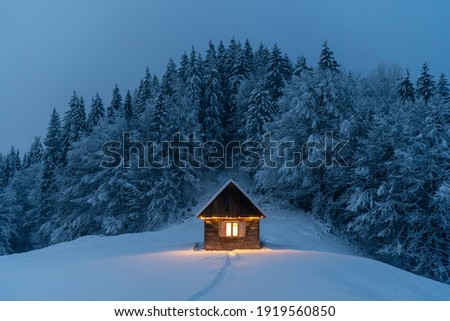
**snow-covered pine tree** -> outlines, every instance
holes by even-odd
[[[401,133],[404,129],[404,119],[409,115],[402,110],[403,104],[398,103],[390,105],[390,111],[386,114],[384,108],[368,97],[365,96],[363,104],[370,104],[374,114],[368,118],[359,110],[361,119],[366,125],[364,129],[368,134],[357,134],[355,147],[353,151],[355,155],[350,174],[349,186],[342,195],[341,199],[345,205],[343,215],[346,226],[346,232],[358,242],[365,243],[364,247],[369,252],[380,257],[394,255],[399,248],[401,235],[404,228],[404,217],[400,209],[396,204],[392,192],[397,190],[398,186],[397,182],[391,178],[395,176],[392,166],[395,157],[395,148],[400,146]],[[377,119],[376,123],[370,120],[373,118]]]
[[[221,87],[222,87],[224,91],[228,88],[228,79],[226,67],[226,62],[227,52],[225,47],[223,43],[223,41],[220,41],[216,51],[216,67],[219,74]],[[224,101],[225,105],[226,101]]]
[[[99,122],[105,115],[105,108],[104,110],[103,102],[98,93],[92,99],[90,110],[87,121],[87,125],[91,131]]]
[[[20,152],[17,148],[17,150],[15,154],[14,162],[15,166],[15,171],[20,171],[22,168],[22,160],[20,156]]]
[[[15,174],[17,169],[16,158],[16,152],[14,148],[15,147],[11,147],[10,151],[6,157],[3,163],[2,178],[2,185],[6,187]]]
[[[245,76],[247,78],[249,77],[249,73],[254,71],[254,54],[253,49],[248,39],[247,38],[244,44],[243,51],[242,51],[245,58],[245,67],[248,72]]]
[[[172,223],[178,218],[173,214],[177,212],[177,202],[179,202],[174,195],[176,194],[179,187],[176,183],[176,177],[172,176],[172,170],[167,168],[162,170],[162,175],[160,179],[156,181],[156,182],[149,194],[150,203],[149,203],[147,211],[147,220],[146,225],[148,230],[152,230],[164,224]]]
[[[80,140],[82,136],[86,131],[87,127],[86,118],[86,112],[83,97],[78,98],[74,91],[74,96],[71,100],[70,105],[71,110],[70,111],[70,124],[69,141],[69,145]],[[73,105],[72,101],[75,96],[76,98],[76,103]]]
[[[202,83],[201,66],[202,62],[198,57],[194,48],[192,48],[185,76],[187,81],[182,85],[181,92],[182,95],[181,100],[181,109],[176,118],[178,119],[177,124],[181,128],[177,128],[184,134],[193,133],[199,133],[200,126],[199,121],[199,115],[202,98]],[[181,78],[181,71],[179,74]]]
[[[150,122],[151,132],[155,141],[159,143],[164,140],[168,140],[170,138],[171,126],[164,96],[162,93],[159,93],[153,111]]]
[[[2,186],[1,180],[3,176],[3,171],[4,161],[5,163],[4,157],[2,153],[0,153],[0,186]]]
[[[450,93],[449,84],[447,80],[446,75],[443,73],[441,73],[439,77],[438,83],[437,86],[437,93],[444,101],[445,102],[449,102],[450,100]]]
[[[351,160],[348,186],[339,197],[339,202],[343,207],[342,212],[343,224],[347,233],[358,242],[365,243],[364,247],[368,252],[381,258],[387,259],[389,253],[393,253],[402,247],[397,247],[401,232],[404,227],[403,216],[400,209],[396,205],[391,192],[397,189],[397,181],[390,179],[397,175],[393,173],[392,163],[395,156],[395,148],[401,145],[400,139],[405,128],[405,119],[409,117],[408,113],[412,105],[410,101],[401,102],[398,80],[401,79],[401,68],[395,65],[389,66],[381,64],[360,84],[360,96],[355,108],[356,118],[355,130],[350,140],[352,144],[350,147],[354,155]]]
[[[133,105],[133,101],[130,90],[127,90],[127,92],[125,96],[124,107],[124,115],[125,119],[129,122],[133,119],[134,115],[133,113],[134,109]]]
[[[56,166],[53,162],[49,154],[44,157],[44,165],[41,179],[40,188],[40,195],[39,214],[40,218],[39,220],[41,224],[47,222],[53,215],[56,209],[55,194],[57,190],[56,175]]]
[[[436,202],[444,202],[445,196],[445,186],[450,168],[450,154],[447,149],[450,138],[448,131],[449,125],[447,108],[442,108],[431,100],[427,103],[424,99],[414,104],[408,119],[406,130],[402,133],[404,138],[396,143],[398,159],[390,167],[396,170],[391,176],[397,183],[397,189],[390,193],[405,218],[403,242],[402,265],[409,270],[446,282],[449,279],[439,279],[443,276],[442,270],[448,269],[448,256],[442,255],[442,253],[448,252],[448,240],[445,235],[448,218],[442,212],[445,208],[445,202],[440,209]]]
[[[46,154],[51,160],[55,165],[61,165],[61,159],[63,151],[63,143],[62,138],[61,123],[59,115],[54,108],[51,114],[46,136],[44,143],[46,147]]]
[[[77,107],[78,97],[75,91],[74,91],[72,96],[69,102],[69,108],[64,114],[63,121],[62,119],[61,136],[62,151],[61,158],[61,165],[65,165],[67,161],[67,154],[70,148],[71,143],[70,141],[71,129],[71,125],[72,113],[74,113]]]
[[[47,150],[45,158],[50,154],[53,156],[48,158],[50,165],[48,161],[43,170],[40,160],[38,163],[33,163],[34,159],[38,158],[38,146],[40,142],[36,141],[31,150],[27,158],[31,162],[24,169],[20,171],[13,183],[18,193],[18,206],[23,209],[18,222],[20,231],[20,235],[19,239],[16,243],[17,249],[21,250],[28,249],[35,246],[40,247],[48,244],[39,235],[38,231],[40,226],[53,216],[53,211],[54,207],[50,204],[53,200],[52,196],[48,192],[51,179],[51,174],[54,170],[55,164],[60,162],[62,146],[58,140],[61,139],[59,117],[54,109],[51,119],[49,129],[50,134],[46,139]],[[39,181],[41,182],[42,190],[39,186]],[[17,159],[15,162],[17,168]],[[43,177],[41,180],[41,173]]]
[[[289,57],[286,53],[283,56],[282,60],[283,64],[283,75],[286,81],[289,81],[291,78],[293,74],[294,70],[294,66]]]
[[[232,74],[234,77],[238,77],[238,81],[242,81],[244,79],[248,78],[251,72],[250,66],[251,60],[251,53],[253,52],[247,52],[239,46],[239,50],[236,59],[232,68]],[[251,50],[251,46],[250,48],[247,48],[247,50]]]
[[[431,253],[423,258],[421,266],[417,270],[422,274],[441,281],[448,283],[450,282],[450,253],[448,250],[450,247],[450,237],[448,232],[450,228],[450,183],[448,179],[441,182],[432,198],[433,214],[432,216],[425,217],[428,229],[422,229],[418,227],[419,233],[425,230],[432,232],[431,236],[429,235],[424,235],[425,237],[424,241],[429,244],[428,249]],[[425,250],[425,247],[418,250],[422,250]]]
[[[153,75],[151,83],[151,87],[152,97],[156,97],[160,90],[160,85],[158,77],[155,75]]]
[[[262,43],[260,43],[255,53],[255,75],[257,75],[257,77],[264,77],[264,76],[267,72],[267,67],[269,63],[270,52],[268,48]]]
[[[278,102],[280,115],[272,122],[266,125],[267,131],[271,132],[273,138],[278,141],[290,141],[295,142],[295,150],[303,152],[302,158],[295,161],[294,155],[288,155],[289,166],[284,165],[274,169],[267,166],[261,167],[255,175],[257,189],[266,191],[266,194],[281,196],[288,201],[306,210],[312,211],[318,218],[332,222],[337,213],[333,206],[337,195],[342,192],[346,177],[345,168],[334,163],[333,166],[325,166],[323,162],[325,156],[320,149],[303,150],[303,144],[323,146],[331,140],[336,144],[340,137],[347,138],[348,128],[352,128],[353,103],[351,94],[354,90],[354,83],[348,75],[316,69],[311,73],[306,73],[301,77],[295,77],[288,83],[283,91],[283,96]],[[333,139],[325,140],[326,132],[333,132]],[[275,159],[284,157],[280,155],[273,155]],[[317,165],[312,164],[315,159],[319,160]],[[265,186],[278,186],[278,188],[269,188]]]
[[[226,80],[222,81],[224,113],[223,117],[224,121],[224,126],[225,132],[224,136],[226,141],[230,141],[236,138],[237,129],[236,126],[237,121],[236,118],[236,109],[238,89],[248,73],[245,64],[245,56],[242,52],[242,44],[233,37],[230,41],[228,48],[226,50],[224,59],[221,59],[222,52],[218,51],[218,61],[222,63],[223,68],[218,67],[219,75],[222,68],[223,74]]]
[[[430,73],[429,67],[427,63],[425,62],[422,67],[422,70],[420,75],[417,81],[416,87],[416,91],[418,95],[422,97],[426,104],[427,104],[434,95],[436,90],[436,84],[433,78],[434,78]]]
[[[275,43],[269,56],[268,60],[266,82],[267,88],[271,96],[271,99],[274,103],[282,94],[282,90],[286,83],[289,79],[291,74],[290,67],[290,62],[287,56],[283,58],[281,51]]]
[[[297,57],[297,59],[296,64],[294,68],[293,74],[299,77],[301,76],[303,72],[310,72],[314,69],[310,67],[308,67],[306,60],[306,59],[303,55],[299,57]]]
[[[223,90],[220,83],[220,76],[217,67],[217,58],[214,45],[210,41],[208,50],[205,59],[205,71],[204,82],[205,86],[203,106],[201,115],[202,135],[205,141],[213,141],[223,142],[224,137],[223,136],[225,132],[223,115],[224,111],[223,104],[224,97]]]
[[[3,255],[11,253],[11,242],[13,238],[16,234],[16,227],[15,222],[18,210],[16,203],[15,194],[13,189],[0,187],[0,255]]]
[[[134,106],[133,115],[138,119],[142,113],[147,109],[147,107],[151,105],[155,97],[154,89],[153,87],[154,83],[153,78],[150,72],[148,66],[145,71],[144,78],[141,80],[136,99]]]
[[[120,90],[117,84],[115,84],[115,87],[113,91],[112,98],[110,105],[107,110],[107,116],[110,123],[114,123],[114,121],[118,114],[122,112],[122,105],[123,107],[122,101],[122,97],[120,93]]]
[[[274,108],[271,96],[267,89],[267,85],[262,81],[260,81],[255,89],[252,91],[248,101],[248,108],[244,115],[243,123],[244,122],[243,128],[245,139],[249,141],[260,142],[264,133],[264,125],[273,120],[274,114]]]
[[[38,224],[39,216],[38,212],[39,208],[39,187],[42,171],[43,161],[41,160],[23,167],[22,170],[16,172],[8,187],[10,190],[13,202],[12,201],[13,206],[12,210],[16,213],[14,223],[16,227],[16,235],[11,242],[12,251],[17,252],[25,251],[34,248],[37,244],[40,248],[46,244],[38,244],[33,241],[37,231],[39,230],[40,225]]]
[[[238,65],[238,60],[242,47],[241,43],[238,41],[233,37],[230,41],[230,42],[226,51],[225,61],[225,65],[226,71],[228,78],[235,76],[234,72],[238,71],[238,68],[236,68],[239,64]]]
[[[168,139],[175,131],[179,130],[183,127],[181,123],[181,118],[178,117],[181,96],[182,94],[180,89],[185,87],[182,84],[182,79],[179,78],[177,67],[173,60],[171,58],[166,66],[166,70],[162,78],[160,93],[162,96],[158,96],[158,107],[164,109],[166,127],[162,136],[164,139]]]
[[[339,65],[334,57],[334,54],[332,50],[328,47],[328,45],[327,41],[324,41],[322,48],[318,65],[320,69],[324,71],[327,70],[334,72],[338,72],[339,70]]]
[[[162,78],[161,85],[161,93],[166,96],[172,96],[175,94],[177,83],[177,67],[173,60],[171,58],[166,66],[166,70]]]
[[[39,136],[36,136],[30,148],[30,150],[27,155],[26,162],[24,162],[24,166],[27,167],[31,166],[33,164],[40,162],[42,159],[44,154],[44,150]]]
[[[400,85],[399,93],[402,101],[405,102],[409,101],[414,103],[415,101],[415,96],[414,92],[415,92],[413,84],[410,79],[409,71],[408,68],[406,71],[406,75],[401,82]]]
[[[402,68],[397,65],[380,64],[370,73],[368,77],[362,80],[361,85],[363,89],[363,95],[367,98],[371,100],[371,104],[375,102],[380,109],[379,113],[387,113],[391,108],[390,106],[397,103],[399,98],[399,80],[403,78]]]
[[[184,84],[187,82],[188,78],[189,59],[189,58],[186,52],[184,52],[180,60],[180,66],[178,70],[178,76],[182,84]]]

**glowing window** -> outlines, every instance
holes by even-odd
[[[226,234],[224,234],[228,237],[238,237],[239,232],[239,223],[235,222],[227,222],[226,225]]]

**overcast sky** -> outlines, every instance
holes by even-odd
[[[0,0],[0,153],[7,153],[13,144],[23,152],[28,150],[34,136],[45,136],[51,111],[54,107],[63,115],[73,90],[83,96],[88,108],[93,95],[98,92],[108,106],[114,85],[118,84],[122,93],[137,86],[146,66],[160,77],[170,57],[176,60],[193,45],[197,50],[204,51],[210,38],[215,43],[222,39],[226,44],[233,36],[242,41],[248,38],[255,48],[261,41],[270,47],[275,43],[293,59],[302,53],[310,64],[316,64],[324,39],[328,40],[337,60],[345,69],[365,75],[381,63],[396,63],[410,70],[413,77],[417,76],[424,61],[429,62],[433,75],[444,71],[450,79],[450,1],[442,0],[365,1],[357,0],[266,1],[256,0],[166,0],[162,1],[112,0],[53,0]]]

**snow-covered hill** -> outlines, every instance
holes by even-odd
[[[203,241],[203,222],[195,218],[161,231],[110,237],[90,236],[31,252],[0,257],[0,300],[7,300],[450,300],[450,286],[412,274],[377,261],[357,256],[350,248],[328,233],[307,214],[291,212],[263,205],[267,218],[262,220],[261,235],[266,245],[264,249],[253,251],[212,252],[192,250],[194,242]]]

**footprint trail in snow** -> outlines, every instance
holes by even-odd
[[[216,287],[222,282],[225,277],[227,272],[231,267],[233,263],[237,258],[237,254],[230,252],[228,252],[226,257],[222,266],[212,281],[205,287],[197,292],[189,298],[188,297],[188,301],[195,301],[200,299],[206,294]]]

